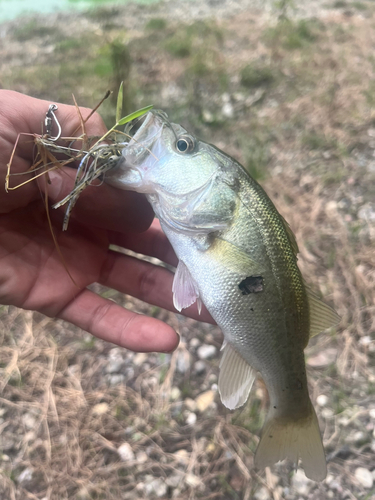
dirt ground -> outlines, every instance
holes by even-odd
[[[222,336],[218,328],[176,315],[94,284],[92,289],[128,308],[165,320],[181,334],[181,345],[172,355],[133,353],[93,338],[64,322],[6,306],[0,308],[0,498],[5,500],[122,499],[162,498],[238,500],[375,499],[375,32],[375,4],[370,1],[303,2],[298,8],[289,1],[274,3],[211,0],[205,3],[168,2],[150,6],[101,7],[78,16],[65,14],[0,25],[0,86],[47,99],[71,103],[73,92],[79,103],[93,108],[108,88],[116,89],[120,80],[125,80],[125,104],[131,111],[149,103],[167,111],[171,119],[239,160],[261,183],[295,233],[300,250],[299,264],[307,283],[340,313],[341,325],[312,339],[306,352],[310,392],[323,434],[328,464],[328,477],[320,484],[307,480],[301,470],[295,471],[284,462],[262,472],[253,469],[253,456],[267,409],[267,396],[262,380],[257,380],[248,404],[232,413],[223,407],[216,389]],[[109,100],[100,110],[108,126],[114,123],[114,102]]]

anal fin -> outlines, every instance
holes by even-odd
[[[222,402],[226,407],[232,410],[241,406],[245,403],[248,398],[251,389],[256,376],[256,372],[242,357],[229,343],[225,342],[222,347],[223,353],[220,365],[220,372],[219,376],[218,387]]]
[[[188,269],[184,263],[180,260],[177,267],[174,277],[172,288],[173,296],[173,303],[175,308],[179,311],[192,305],[198,298],[198,309],[200,314],[201,308],[201,302],[199,298],[199,291],[197,286]]]

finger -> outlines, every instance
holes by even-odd
[[[58,317],[71,323],[99,338],[134,351],[143,352],[171,352],[178,346],[179,337],[171,327],[159,320],[140,315],[123,308],[109,300],[101,297],[90,291],[85,289],[69,304],[59,313]]]
[[[147,256],[154,257],[172,266],[177,267],[178,259],[169,241],[161,229],[160,222],[155,218],[148,230],[140,234],[134,235],[127,233],[109,233],[109,239],[111,244],[119,246]]]
[[[114,188],[106,184],[98,186],[88,186],[81,194],[72,212],[72,217],[83,223],[113,231],[122,232],[138,232],[145,231],[150,225],[154,217],[153,210],[143,195],[130,191],[125,191]],[[66,167],[58,171],[54,171],[50,173],[51,184],[47,184],[44,180],[39,181],[42,192],[47,189],[50,200],[54,203],[61,200],[71,192],[73,188],[76,172]],[[65,211],[67,206],[66,204],[61,210]]]
[[[168,270],[160,266],[156,266],[148,262],[137,259],[117,252],[109,251],[107,259],[103,267],[99,278],[99,282],[104,285],[130,295],[150,304],[178,313],[173,304],[172,286],[174,274]],[[196,303],[191,306],[183,310],[183,314],[199,321],[215,324],[207,309],[203,307],[200,315]]]
[[[2,91],[1,95],[2,115],[7,119],[10,130],[16,130],[20,132],[35,134],[42,134],[44,121],[51,101],[47,101],[33,98],[13,91]],[[58,103],[58,108],[55,112],[56,117],[60,124],[62,132],[62,136],[81,135],[83,132],[80,117],[75,106]],[[85,125],[86,131],[88,135],[101,136],[105,133],[106,129],[103,121],[98,113],[94,113]],[[20,150],[29,159],[33,152],[34,144],[30,139],[25,139],[19,144]],[[83,119],[87,118],[91,112],[91,109],[79,107]],[[57,133],[56,124],[53,124],[52,134]]]
[[[11,174],[19,174],[28,170],[33,162],[35,150],[35,138],[44,133],[43,125],[49,106],[51,102],[37,99],[12,91],[0,90],[0,171],[5,173],[6,166],[10,161],[12,151],[16,144],[15,154],[11,162]],[[8,212],[20,206],[25,206],[40,195],[37,183],[33,181],[25,185],[20,190],[10,191],[7,196],[0,204],[0,212]],[[75,132],[75,137],[83,133],[80,123],[80,117],[75,106],[59,104],[55,114],[61,126],[63,136],[70,136]],[[96,112],[89,120],[85,126],[87,135],[100,136],[105,133],[106,128],[100,116]],[[10,183],[12,187],[31,178],[30,174],[20,177],[12,178]],[[91,111],[86,108],[80,108],[83,118],[87,118]],[[52,133],[57,133],[57,127],[54,123]]]

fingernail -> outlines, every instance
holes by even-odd
[[[176,346],[173,350],[165,351],[161,351],[167,354],[171,354],[178,348],[180,341],[180,337],[179,333],[175,331],[176,335],[178,339],[178,342]]]

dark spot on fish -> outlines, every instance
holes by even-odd
[[[269,438],[273,438],[273,435],[269,435]]]
[[[296,387],[299,391],[300,390],[303,388],[303,384],[302,384],[301,380],[297,379],[296,382]]]
[[[253,312],[255,310],[252,308],[249,309]]]
[[[275,409],[278,407],[274,406],[272,407]]]
[[[263,291],[264,289],[263,281],[263,277],[259,275],[256,275],[247,277],[243,280],[242,280],[238,286],[241,291],[243,295],[247,295],[251,293],[258,293]]]

